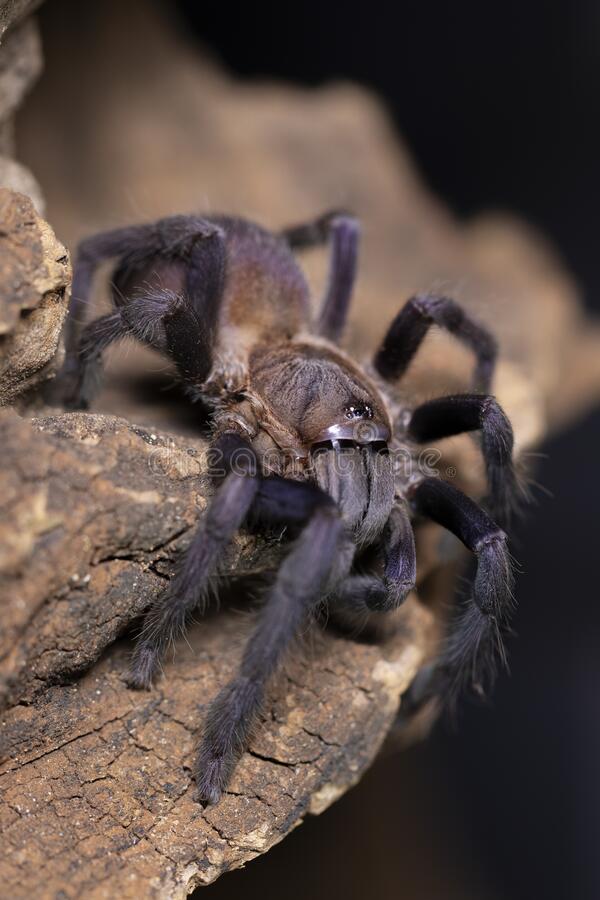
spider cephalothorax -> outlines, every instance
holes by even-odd
[[[468,683],[480,690],[493,673],[510,607],[511,574],[504,530],[519,490],[512,461],[512,426],[489,391],[496,353],[495,340],[449,299],[425,295],[410,299],[395,318],[368,371],[337,347],[346,319],[355,274],[359,231],[355,218],[332,212],[311,223],[273,234],[252,223],[229,217],[180,216],[100,234],[83,242],[78,250],[67,336],[67,357],[60,382],[67,403],[86,407],[92,396],[103,351],[116,340],[130,335],[171,357],[190,396],[207,400],[213,406],[211,469],[216,491],[179,570],[163,596],[148,610],[132,661],[130,684],[149,688],[169,643],[182,631],[192,611],[204,603],[224,549],[240,526],[285,526],[288,551],[270,587],[254,633],[244,651],[237,677],[213,700],[203,730],[196,772],[200,800],[214,802],[219,798],[247,741],[263,701],[266,683],[299,632],[318,609],[326,605],[331,615],[382,614],[399,606],[415,584],[416,570],[412,517],[428,517],[455,533],[478,559],[471,599],[453,623],[437,664],[412,689],[411,703],[417,703],[437,692],[450,697]],[[401,378],[431,324],[441,326],[473,349],[476,359],[473,392],[430,401],[400,415],[388,387]],[[489,484],[488,512],[448,483],[417,470],[408,478],[394,464],[394,452],[465,431],[479,431]],[[331,240],[329,283],[317,317],[313,316],[307,284],[292,250]],[[79,328],[96,266],[107,257],[119,259],[112,279],[114,311]]]

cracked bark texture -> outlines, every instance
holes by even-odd
[[[233,671],[254,615],[243,590],[233,589],[222,611],[214,611],[182,641],[153,692],[129,692],[122,678],[136,619],[170,577],[208,498],[197,412],[161,391],[172,375],[150,354],[130,352],[113,357],[106,385],[91,415],[46,408],[26,377],[14,377],[7,396],[19,404],[0,418],[4,462],[0,492],[1,696],[0,817],[4,847],[0,876],[9,897],[180,897],[269,849],[311,813],[319,813],[355,782],[377,754],[395,718],[401,693],[437,641],[437,608],[450,598],[456,546],[433,527],[418,529],[419,584],[384,641],[362,644],[318,629],[271,689],[263,723],[221,803],[205,812],[194,801],[189,769],[204,709]],[[413,291],[431,288],[450,292],[499,335],[503,353],[494,389],[513,420],[520,455],[598,397],[600,366],[598,329],[583,318],[571,280],[537,236],[512,220],[488,216],[460,226],[423,187],[375,99],[350,84],[309,91],[276,85],[235,83],[192,52],[143,3],[102,4],[84,12],[90,39],[75,21],[66,67],[52,66],[21,120],[22,154],[44,185],[53,227],[70,248],[86,233],[128,222],[207,206],[251,215],[273,227],[343,204],[356,210],[365,224],[360,274],[348,343],[360,355],[373,348],[401,302]],[[401,389],[410,402],[466,387],[470,358],[444,336],[432,335]],[[21,258],[12,245],[0,261],[21,259],[20,276],[0,294],[0,320],[8,322],[4,342],[34,319],[21,291],[35,311],[45,295],[35,286],[34,240]],[[250,574],[278,564],[281,546],[240,535],[223,561],[223,571]],[[482,491],[482,466],[471,438],[445,441],[440,467],[456,468],[458,485],[476,495]],[[317,292],[324,277],[324,256],[308,253],[306,263]],[[73,70],[86,108],[69,102]],[[45,264],[61,258],[40,241]],[[61,22],[61,56],[70,23]],[[40,371],[45,376],[60,358],[53,356]],[[44,228],[28,209],[24,219]]]
[[[67,310],[71,270],[67,251],[58,241],[49,225],[36,212],[30,198],[5,188],[0,188],[0,355],[0,406],[12,405],[20,396],[29,392],[54,375],[61,360],[61,354],[57,353],[63,323]]]
[[[114,417],[74,414],[25,421],[7,411],[2,422],[5,456],[2,555],[3,601],[2,670],[4,706],[0,759],[1,827],[8,852],[0,869],[14,896],[177,896],[268,849],[310,812],[318,813],[357,780],[375,755],[394,718],[400,695],[422,660],[433,630],[433,616],[414,598],[398,613],[396,634],[382,645],[361,644],[325,633],[317,634],[299,658],[291,660],[273,690],[263,721],[222,802],[204,812],[193,798],[190,769],[199,722],[210,699],[232,673],[254,617],[226,609],[194,629],[165,668],[165,677],[150,694],[131,692],[123,682],[128,647],[113,642],[161,589],[204,506],[208,493],[202,476],[204,444],[152,433]],[[223,562],[223,571],[250,574],[277,563],[281,546],[240,536]]]

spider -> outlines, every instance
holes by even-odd
[[[276,234],[240,217],[181,215],[101,233],[82,241],[77,252],[61,384],[67,406],[86,409],[92,399],[106,348],[124,337],[133,337],[170,357],[191,400],[206,400],[212,410],[210,471],[216,491],[179,568],[164,594],[147,610],[127,677],[131,687],[149,689],[169,645],[183,631],[193,610],[204,607],[224,549],[240,527],[283,529],[286,553],[270,584],[253,633],[245,647],[236,677],[211,701],[194,769],[200,802],[215,804],[223,793],[257,723],[267,685],[296,639],[317,612],[381,615],[399,607],[415,585],[416,569],[412,519],[429,518],[457,536],[475,556],[477,564],[470,597],[451,622],[439,658],[417,676],[406,696],[414,708],[433,696],[453,697],[465,687],[487,689],[504,654],[502,638],[511,612],[511,565],[504,531],[520,491],[512,456],[513,438],[510,422],[489,390],[497,354],[496,340],[449,297],[416,295],[400,309],[369,366],[361,366],[339,347],[353,290],[361,228],[350,213],[334,211]],[[471,392],[433,399],[409,411],[394,398],[392,388],[403,376],[432,324],[448,331],[472,350],[476,361]],[[428,474],[397,472],[394,450],[416,453],[418,445],[467,431],[479,431],[488,482],[487,511],[446,481]],[[313,316],[308,285],[293,250],[330,243],[329,278],[317,316]],[[112,278],[113,311],[79,327],[97,265],[108,259],[118,260]]]

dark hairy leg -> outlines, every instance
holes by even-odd
[[[87,409],[99,385],[102,371],[102,354],[112,344],[130,335],[130,330],[120,311],[116,311],[95,320],[84,328],[80,337],[79,350],[76,361],[69,368],[69,392],[63,396],[64,405],[74,409]],[[65,369],[58,377],[63,378]]]
[[[355,625],[354,616],[362,617],[366,616],[375,611],[380,611],[382,607],[387,601],[388,593],[385,583],[380,576],[372,574],[351,574],[341,583],[332,597],[328,598],[327,604],[329,613],[334,613],[334,620],[340,619]],[[346,619],[346,613],[350,615]]]
[[[204,608],[210,594],[211,580],[216,573],[222,552],[247,516],[260,485],[257,469],[257,459],[249,443],[235,432],[224,432],[214,437],[208,456],[208,471],[217,491],[196,531],[181,567],[170,583],[165,593],[155,600],[147,612],[133,655],[128,680],[132,687],[149,688],[167,648],[184,630],[189,617],[197,607]]]
[[[102,351],[115,340],[129,335],[160,350],[173,358],[183,379],[197,385],[206,379],[212,364],[212,346],[225,270],[225,252],[222,231],[208,221],[193,217],[177,216],[149,225],[135,226],[104,233],[85,240],[80,245],[76,261],[72,297],[67,325],[67,357],[57,383],[67,405],[80,408],[88,406],[99,379]],[[181,295],[148,284],[142,292],[120,298],[119,308],[115,313],[85,327],[79,336],[80,320],[89,298],[93,276],[99,262],[118,255],[122,261],[118,273],[120,279],[126,281],[128,271],[138,268],[141,273],[155,260],[178,257],[185,265],[184,291]]]
[[[182,568],[163,596],[149,610],[133,656],[129,679],[132,687],[149,687],[166,649],[183,630],[191,612],[206,599],[211,577],[216,574],[223,549],[248,515],[262,525],[288,525],[302,530],[280,568],[260,615],[257,627],[245,650],[237,677],[221,691],[210,706],[198,757],[197,776],[200,799],[215,803],[225,786],[246,743],[261,706],[267,681],[334,581],[343,578],[351,564],[353,552],[336,506],[330,497],[313,484],[287,480],[278,476],[260,477],[257,472],[255,455],[248,443],[236,433],[226,432],[216,439],[210,458],[211,474],[220,486],[189,548]]]
[[[149,688],[167,649],[183,632],[191,613],[198,607],[202,608],[207,600],[212,579],[215,575],[224,550],[246,517],[258,488],[259,481],[251,476],[232,472],[224,479],[210,505],[195,534],[180,570],[170,583],[166,593],[158,598],[146,613],[141,634],[137,641],[131,663],[128,680],[131,687]]]
[[[489,392],[497,354],[497,344],[492,335],[483,327],[472,320],[455,301],[449,298],[430,295],[418,295],[409,300],[394,319],[374,360],[374,366],[382,377],[390,381],[398,380],[407,369],[432,324],[442,328],[455,336],[473,350],[477,360],[473,378],[473,387],[477,390]]]
[[[67,353],[75,352],[78,341],[78,333],[87,306],[94,276],[99,265],[106,260],[127,257],[131,267],[160,255],[175,256],[186,252],[192,243],[198,240],[222,235],[221,229],[209,221],[199,217],[177,215],[151,223],[122,227],[94,235],[81,241],[76,251],[70,304],[66,330],[66,345]]]
[[[371,608],[381,611],[387,611],[397,608],[406,598],[409,592],[414,589],[416,580],[416,554],[413,530],[408,511],[404,504],[397,503],[393,508],[384,533],[383,545],[385,562],[384,573],[384,582],[386,589],[386,599],[380,606]]]
[[[383,570],[381,576],[370,576],[356,580],[358,576],[351,576],[340,586],[339,599],[343,601],[345,596],[353,607],[357,608],[362,583],[365,591],[363,601],[366,608],[373,612],[387,612],[400,606],[415,585],[416,575],[416,555],[413,531],[407,509],[398,503],[392,510],[382,536],[381,543],[383,555]],[[379,589],[375,588],[378,582]]]
[[[509,525],[512,513],[517,509],[523,493],[516,474],[513,459],[513,432],[509,420],[493,396],[478,394],[460,394],[435,399],[418,406],[412,414],[408,427],[408,436],[422,444],[465,432],[481,430],[481,446],[485,464],[489,488],[488,507],[495,521],[504,527]]]
[[[152,253],[156,244],[155,227],[152,223],[115,229],[97,234],[83,240],[79,244],[75,255],[72,286],[68,317],[65,328],[65,339],[67,356],[76,353],[79,340],[79,333],[88,306],[93,279],[97,268],[104,261],[129,253],[141,253],[145,251]]]
[[[357,269],[360,228],[358,220],[348,213],[341,211],[329,211],[312,222],[291,227],[282,231],[282,236],[294,250],[318,245],[331,240],[331,254],[327,286],[317,324],[317,333],[335,342],[339,341],[343,333],[348,313]]]
[[[155,240],[153,224],[146,224],[120,228],[94,235],[79,242],[75,256],[71,294],[68,314],[64,328],[65,360],[62,368],[50,386],[48,392],[50,399],[72,408],[85,408],[99,379],[102,349],[126,333],[125,327],[118,317],[103,316],[99,321],[98,329],[85,332],[84,323],[95,273],[100,263],[121,255],[125,252],[140,253]],[[82,342],[89,346],[83,372],[80,357]],[[104,331],[104,338],[99,334]]]
[[[343,525],[337,509],[330,501],[318,504],[279,570],[274,584],[269,592],[254,632],[248,641],[236,677],[220,691],[208,710],[196,764],[196,779],[200,802],[217,803],[241,755],[246,748],[263,703],[267,681],[278,668],[293,642],[309,624],[329,581],[338,543],[342,537]]]
[[[281,231],[280,235],[289,245],[293,250],[306,249],[324,244],[329,240],[331,224],[334,219],[341,217],[351,217],[347,211],[339,209],[333,209],[325,212],[313,220],[288,227]]]
[[[435,693],[441,693],[450,705],[454,704],[459,693],[469,686],[482,695],[494,678],[499,661],[505,663],[503,637],[512,607],[512,570],[505,534],[475,502],[450,485],[437,478],[426,478],[413,490],[412,501],[416,513],[435,521],[457,536],[477,557],[477,568],[474,580],[472,596],[451,624],[446,643],[440,658],[424,677],[417,676],[403,703],[409,707],[416,707]]]
[[[416,578],[416,557],[413,531],[408,511],[404,504],[398,503],[392,510],[378,546],[375,556],[358,565],[358,571],[347,576],[327,599],[327,619],[344,632],[356,635],[361,634],[374,637],[381,636],[385,629],[385,616],[381,615],[399,607],[414,587]]]
[[[63,402],[71,408],[88,408],[97,390],[101,378],[103,353],[112,344],[124,338],[134,338],[172,358],[184,383],[190,386],[201,385],[210,371],[212,356],[211,348],[212,338],[208,336],[205,324],[200,321],[193,308],[184,298],[171,292],[154,289],[146,294],[134,297],[125,305],[85,326],[80,335],[76,364],[70,368],[69,391]]]
[[[198,297],[196,293],[196,304],[192,303],[187,294],[183,296],[158,290],[152,295],[141,295],[124,307],[123,314],[131,323],[132,335],[160,351],[174,362],[185,386],[199,392],[211,369],[216,317],[206,318],[197,313]]]
[[[317,327],[318,334],[336,343],[341,339],[347,319],[357,269],[360,228],[358,221],[350,216],[338,216],[331,221],[331,253],[327,287],[323,300]]]

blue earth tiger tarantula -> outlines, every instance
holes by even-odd
[[[471,597],[451,623],[439,660],[419,675],[408,693],[414,707],[435,694],[451,698],[465,685],[483,691],[503,657],[502,640],[511,608],[511,571],[504,530],[519,490],[512,459],[513,429],[489,390],[496,356],[496,341],[447,297],[423,295],[410,299],[393,320],[368,372],[337,347],[347,316],[356,271],[359,223],[347,213],[330,212],[311,222],[274,234],[244,219],[222,216],[178,216],[103,233],[81,242],[76,259],[72,303],[67,329],[67,356],[60,383],[67,404],[86,408],[92,397],[105,348],[130,335],[171,358],[191,399],[204,398],[212,407],[212,474],[216,490],[178,572],[163,595],[148,609],[128,673],[131,687],[149,688],[170,643],[183,631],[192,611],[204,604],[225,546],[243,525],[286,529],[287,553],[270,586],[255,629],[243,653],[237,675],[212,702],[204,724],[195,772],[200,801],[212,803],[220,798],[256,723],[268,681],[297,635],[324,605],[332,615],[381,614],[399,607],[415,584],[415,551],[411,519],[425,516],[451,531],[478,559]],[[400,380],[433,323],[472,349],[476,360],[472,392],[432,399],[406,414],[385,387]],[[413,451],[417,445],[468,431],[479,431],[489,485],[488,512],[441,478],[394,471],[394,450]],[[292,251],[329,241],[332,248],[328,283],[318,315],[313,317],[307,283]],[[112,277],[114,311],[78,328],[96,267],[110,257],[119,260]]]

